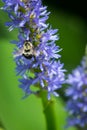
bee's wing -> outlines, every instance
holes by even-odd
[[[23,48],[20,49],[13,54],[14,56],[14,58],[19,56],[23,54]]]

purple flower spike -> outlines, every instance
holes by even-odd
[[[85,130],[86,129],[84,129],[86,125],[87,127],[87,56],[84,56],[82,60],[81,65],[76,68],[72,73],[73,74],[69,74],[68,77],[67,83],[71,86],[66,90],[66,94],[69,98],[69,99],[67,103],[67,108],[66,106],[68,113],[69,111],[69,118],[68,116],[67,122],[68,126],[76,126],[81,127]]]
[[[57,53],[61,51],[62,50],[58,47],[60,46],[56,46],[55,41],[59,39],[59,38],[56,34],[58,30],[56,29],[53,30],[51,26],[49,26],[46,22],[49,17],[50,12],[47,12],[47,7],[42,5],[42,1],[40,0],[3,0],[4,4],[3,8],[2,9],[7,12],[10,19],[11,19],[9,23],[8,21],[5,25],[9,27],[9,31],[11,31],[15,28],[18,28],[19,33],[18,36],[18,41],[12,41],[11,43],[16,45],[16,47],[13,53],[16,64],[17,65],[16,70],[18,75],[21,75],[22,78],[19,80],[20,84],[20,88],[22,88],[26,95],[34,94],[38,94],[41,90],[46,90],[48,94],[48,99],[51,99],[50,95],[52,94],[56,96],[58,96],[58,95],[55,91],[60,88],[61,88],[65,80],[65,76],[64,74],[65,70],[63,68],[63,64],[61,64],[59,59],[61,56]],[[36,89],[33,90],[32,86],[34,86]]]

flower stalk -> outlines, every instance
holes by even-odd
[[[57,123],[56,122],[56,118],[55,105],[56,101],[52,99],[50,100],[49,100],[45,97],[47,97],[47,92],[45,91],[41,91],[41,94],[40,92],[42,101],[44,111],[43,111],[45,116],[46,122],[47,130],[52,130],[50,129],[54,130],[58,130]]]
[[[16,47],[13,53],[14,58],[17,68],[16,66],[16,71],[18,75],[21,75],[21,79],[19,79],[20,84],[20,88],[24,91],[25,95],[23,96],[25,97],[29,96],[31,94],[38,95],[39,92],[41,97],[44,109],[44,113],[46,118],[47,124],[47,128],[48,130],[53,129],[57,130],[56,126],[55,117],[54,107],[55,102],[51,100],[51,95],[58,96],[58,93],[55,91],[61,88],[65,81],[65,69],[63,69],[63,64],[61,64],[60,59],[61,56],[58,53],[62,50],[56,44],[55,42],[59,39],[58,35],[56,34],[58,30],[56,29],[52,29],[51,25],[47,24],[46,22],[49,17],[50,12],[47,12],[47,7],[42,5],[42,1],[40,0],[2,0],[5,4],[2,8],[6,13],[7,11],[9,18],[12,20],[5,25],[9,27],[9,31],[11,31],[16,28],[17,28],[19,33],[18,36],[18,41],[14,41],[10,42],[16,45]]]

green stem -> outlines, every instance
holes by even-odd
[[[47,96],[47,92],[45,91],[41,91],[42,105],[43,103],[44,112],[43,110],[46,120],[47,130],[58,130],[57,127],[56,119],[55,106],[55,100],[52,100],[48,101]]]

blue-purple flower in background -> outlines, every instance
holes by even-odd
[[[17,66],[16,68],[17,74],[21,75],[22,78],[18,80],[21,82],[20,86],[23,90],[25,93],[25,95],[33,94],[37,94],[41,90],[46,90],[48,94],[48,99],[50,99],[50,94],[52,94],[56,96],[58,96],[58,94],[56,92],[57,89],[61,88],[61,87],[65,80],[65,76],[64,74],[65,70],[63,68],[63,64],[61,64],[59,59],[60,57],[61,56],[57,53],[62,50],[58,47],[60,46],[56,46],[55,41],[59,39],[59,38],[56,33],[57,33],[57,29],[54,29],[54,31],[50,25],[46,23],[47,18],[48,19],[50,12],[47,12],[47,7],[42,5],[42,1],[40,0],[3,0],[4,4],[4,7],[3,5],[2,9],[7,12],[9,17],[11,20],[11,21],[6,23],[6,27],[7,25],[9,27],[9,31],[11,31],[15,28],[18,28],[19,33],[18,36],[18,41],[12,41],[12,43],[16,45],[16,47],[14,53],[13,53],[15,61]],[[33,84],[36,89],[38,90],[33,90],[32,88]]]
[[[66,91],[66,95],[70,98],[69,99],[67,103],[67,110],[69,113],[69,115],[67,121],[68,126],[76,126],[80,129],[81,128],[85,130],[87,129],[86,127],[87,125],[87,53],[83,58],[80,66],[79,66],[74,70],[73,70],[72,74],[69,74],[68,77],[67,83],[70,85]],[[86,50],[87,52],[87,49]]]

